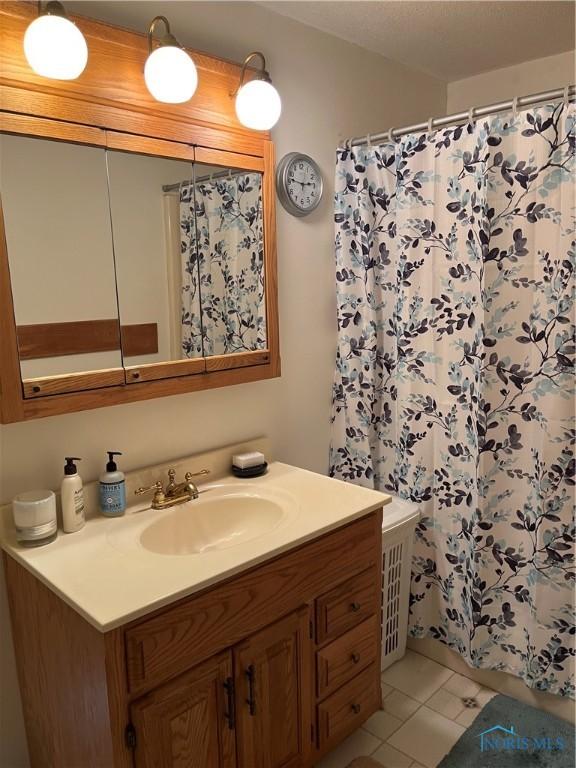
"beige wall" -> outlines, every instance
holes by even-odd
[[[468,110],[472,106],[486,105],[518,96],[529,95],[572,84],[576,81],[575,64],[575,51],[570,51],[552,56],[525,62],[521,64],[491,71],[468,78],[448,83],[447,114]]]
[[[326,472],[329,440],[330,399],[336,339],[332,206],[335,147],[342,138],[419,120],[424,115],[444,113],[446,85],[252,4],[236,3],[194,3],[162,2],[162,12],[170,18],[173,30],[181,42],[235,60],[242,60],[248,51],[260,49],[266,53],[269,70],[283,98],[283,115],[273,134],[278,158],[295,149],[309,154],[318,161],[325,177],[325,198],[311,217],[301,220],[291,217],[279,206],[277,215],[282,378],[270,381],[6,426],[1,429],[2,468],[0,498],[7,501],[23,489],[58,486],[65,453],[84,457],[79,467],[85,479],[94,479],[103,467],[106,449],[123,450],[121,466],[126,469],[162,461],[259,434],[269,434],[280,459],[320,472]],[[6,723],[0,735],[0,765],[13,768],[27,765],[5,612],[1,616],[3,650],[0,687]],[[70,3],[66,8],[144,30],[158,9],[158,3]]]

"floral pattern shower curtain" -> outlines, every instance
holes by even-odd
[[[561,103],[425,134],[410,135],[381,146],[337,150],[335,211],[339,343],[333,397],[332,476],[388,491],[419,503],[424,513],[418,526],[413,565],[410,633],[415,637],[433,637],[459,652],[472,666],[506,671],[521,676],[529,686],[574,697],[574,426],[575,108]]]
[[[208,356],[261,349],[266,348],[263,227],[261,203],[261,173],[237,173],[224,178],[210,179],[193,184],[182,184],[180,192],[180,216],[182,251],[182,348],[184,356],[192,357],[202,355]],[[200,294],[201,318],[193,310],[198,290]]]

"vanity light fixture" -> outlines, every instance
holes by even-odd
[[[24,51],[27,61],[36,74],[49,78],[61,80],[74,80],[85,70],[88,57],[88,48],[83,34],[73,22],[67,18],[63,5],[55,0],[50,0],[42,11],[42,4],[38,1],[38,17],[31,22],[24,35]]]
[[[266,70],[265,56],[258,50],[247,55],[242,67],[239,86],[234,94],[236,98],[235,104],[237,117],[245,127],[256,130],[268,130],[275,125],[281,115],[281,100],[277,90],[272,84],[269,74]],[[261,69],[252,80],[244,84],[245,72],[248,64],[253,57],[261,57]]]
[[[149,28],[148,37],[149,55],[145,63],[144,74],[146,85],[150,93],[157,101],[174,104],[186,102],[191,99],[197,87],[198,79],[196,67],[192,59],[171,33],[169,21],[163,16],[156,16],[152,21]],[[161,36],[156,36],[157,47],[153,49],[155,27],[160,22],[164,23],[165,33]]]

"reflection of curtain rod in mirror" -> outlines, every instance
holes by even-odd
[[[232,169],[227,169],[222,171],[199,177],[193,180],[195,183],[207,181],[214,179],[229,177],[230,178],[234,176],[251,173],[251,171],[241,170],[232,171]],[[165,185],[162,188],[164,193],[179,191],[182,183],[189,183],[187,182],[175,183],[177,184]]]

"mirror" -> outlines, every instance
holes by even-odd
[[[266,319],[262,160],[216,150],[202,150],[202,162],[192,162],[196,150],[186,145],[141,138],[124,140],[112,134],[107,137],[109,148],[4,134],[0,137],[2,196],[24,395],[30,397],[126,383],[130,384],[269,362]],[[253,170],[234,165],[243,159]],[[95,142],[101,141],[96,128]]]
[[[195,163],[194,177],[196,240],[190,243],[191,258],[196,257],[200,283],[203,349],[205,357],[267,349],[266,324],[262,181],[262,174],[254,171]],[[181,216],[186,220],[186,203],[181,201]]]
[[[141,366],[202,357],[201,315],[196,258],[183,259],[182,253],[189,253],[195,227],[192,211],[182,216],[183,202],[193,195],[192,177],[193,171],[192,162],[167,158],[109,150],[107,154],[110,191],[110,203],[115,252],[124,359],[127,366]],[[158,376],[163,375],[162,369],[158,369]],[[188,329],[184,338],[182,328]]]
[[[122,335],[122,348],[128,383],[205,371],[202,359],[267,349],[262,194],[262,173],[117,150],[107,150],[111,212]],[[187,360],[189,365],[173,365]]]
[[[120,334],[107,185],[106,156],[103,148],[4,134],[0,138],[0,175],[3,210],[21,370],[25,396],[30,396],[25,382],[36,378],[122,368]],[[111,377],[108,383],[119,383]]]

